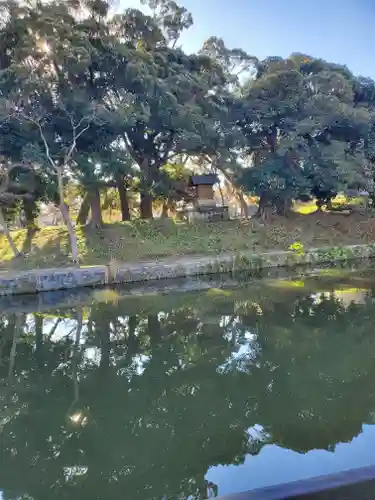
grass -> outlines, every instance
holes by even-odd
[[[332,206],[335,208],[343,208],[347,207],[348,208],[354,206],[360,206],[364,204],[365,200],[360,197],[348,197],[342,194],[338,194],[332,201]],[[317,212],[316,200],[312,200],[307,202],[295,202],[293,208],[296,212],[301,214],[306,215]]]
[[[357,214],[348,215],[328,213],[313,213],[306,216],[297,213],[288,218],[274,216],[265,225],[256,220],[189,224],[166,219],[106,224],[100,231],[78,226],[77,233],[81,265],[106,264],[111,261],[128,262],[151,260],[158,258],[252,250],[257,251],[277,249],[287,249],[294,242],[301,242],[306,247],[375,242],[375,218]],[[0,236],[0,270],[8,270],[59,267],[70,265],[68,236],[65,227],[45,227],[35,233],[28,243],[26,230],[13,231],[13,237],[19,250],[26,249],[25,256],[15,259],[4,236]]]

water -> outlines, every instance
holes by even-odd
[[[3,499],[64,500],[126,499],[137,500],[201,499],[374,464],[375,428],[375,273],[370,269],[362,271],[324,270],[316,275],[233,282],[193,282],[199,291],[184,291],[192,286],[192,281],[169,284],[164,294],[156,293],[154,287],[63,293],[0,300],[0,487]]]

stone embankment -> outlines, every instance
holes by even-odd
[[[137,263],[100,265],[96,266],[30,270],[28,271],[0,273],[0,295],[13,295],[28,294],[56,290],[65,290],[84,287],[96,287],[117,284],[139,283],[163,279],[210,275],[224,273],[233,274],[245,271],[258,271],[263,269],[283,267],[292,268],[301,265],[316,265],[330,263],[375,258],[375,244],[362,245],[309,249],[303,252],[285,251],[278,251],[254,253],[255,252],[202,256],[187,256],[174,259],[164,259]]]

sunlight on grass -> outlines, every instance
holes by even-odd
[[[332,199],[332,207],[340,207],[358,205],[364,204],[364,199],[360,197],[348,197],[340,193],[336,197]],[[294,211],[303,215],[308,215],[317,212],[316,200],[312,200],[307,202],[294,202],[293,207]]]
[[[353,213],[349,218],[334,214],[319,215],[312,217],[297,216],[289,217],[274,216],[263,224],[257,219],[228,221],[211,223],[207,222],[188,223],[171,219],[158,219],[151,221],[139,220],[109,224],[98,230],[81,226],[76,228],[80,265],[85,266],[105,265],[130,262],[149,261],[165,258],[175,258],[181,256],[208,255],[230,252],[255,252],[279,249],[286,250],[298,241],[304,249],[314,246],[326,246],[361,243],[375,240],[374,218],[357,218]],[[31,241],[27,240],[27,230],[17,230],[12,233],[18,248],[26,255],[15,260],[5,236],[0,234],[0,270],[10,270],[63,267],[72,266],[68,233],[64,226],[42,228],[31,235]]]
[[[303,288],[306,284],[302,281],[282,280],[271,280],[266,283],[270,286],[277,288],[281,288],[285,289],[292,288]]]
[[[225,290],[217,288],[212,288],[207,291],[207,295],[211,297],[219,296],[223,296],[228,297],[232,295],[232,292],[229,290]]]
[[[308,202],[298,202],[294,203],[293,208],[294,211],[303,215],[308,215],[317,211],[317,207],[315,201],[312,201]]]

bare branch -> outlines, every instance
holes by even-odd
[[[89,128],[91,124],[90,122],[88,125],[81,129],[81,130],[77,135],[75,127],[74,129],[73,127],[73,136],[72,143],[67,153],[64,158],[64,164],[67,165],[71,159],[72,156],[76,147],[76,143],[78,138],[85,132],[89,129]]]
[[[76,147],[77,140],[89,129],[95,117],[95,111],[90,115],[86,115],[79,120],[77,124],[74,123],[74,119],[71,114],[67,112],[67,116],[68,116],[71,124],[72,130],[72,142],[70,147],[67,153],[64,158],[64,163],[65,165],[69,163]],[[87,125],[85,126],[78,132],[77,131],[82,125],[86,121],[88,121]]]
[[[123,135],[126,149],[130,156],[134,161],[138,163],[140,160],[133,147],[132,146],[131,141],[130,141],[127,133],[125,132]]]
[[[74,152],[78,138],[84,133],[88,130],[94,118],[95,114],[96,113],[92,113],[92,115],[82,117],[76,124],[72,115],[65,110],[71,124],[72,130],[72,142],[69,148],[67,153],[64,157],[64,166],[66,166],[70,161]],[[49,163],[52,167],[55,172],[58,172],[58,167],[54,161],[51,154],[49,145],[44,132],[43,127],[41,123],[41,119],[33,117],[24,113],[21,113],[23,117],[26,120],[35,125],[38,129],[40,137],[43,143],[46,156]],[[77,133],[77,131],[82,125],[86,121],[88,121],[87,125],[82,128]]]
[[[48,161],[56,173],[57,169],[55,162],[54,162],[50,153],[50,149],[41,124],[39,119],[35,119],[30,116],[23,113],[22,116],[28,121],[33,124],[37,127],[44,146],[46,156]]]
[[[47,340],[50,341],[52,336],[53,336],[62,320],[62,318],[58,318],[54,325],[53,326],[49,334],[48,335]]]
[[[42,127],[40,123],[41,122],[38,122],[36,123],[39,130],[40,135],[43,142],[47,159],[54,170],[56,171],[56,167],[55,162],[54,162],[50,153],[50,149],[46,138]]]

